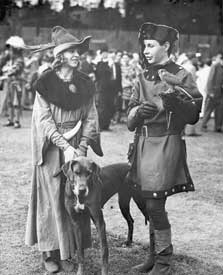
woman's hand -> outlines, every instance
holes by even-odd
[[[80,145],[79,146],[76,150],[77,155],[80,156],[87,156],[87,150],[88,148],[84,146]]]
[[[65,163],[79,156],[86,156],[87,154],[87,147],[79,145],[79,146],[76,150],[74,147],[70,146],[68,146],[68,147],[64,152],[64,157]]]
[[[78,156],[78,154],[75,148],[71,146],[67,146],[69,147],[64,151],[64,157],[65,163],[73,159]]]

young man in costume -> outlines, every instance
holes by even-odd
[[[52,29],[52,43],[36,47],[37,50],[41,50],[53,48],[54,55],[55,59],[53,65],[53,69],[48,69],[44,71],[37,81],[35,86],[36,96],[33,108],[33,112],[31,130],[32,134],[33,166],[32,191],[28,214],[25,241],[27,245],[33,245],[37,243],[39,249],[42,253],[43,263],[46,270],[52,273],[57,272],[60,268],[66,271],[73,271],[74,265],[70,260],[75,252],[75,234],[64,205],[64,178],[62,174],[55,176],[56,172],[61,168],[62,164],[78,156],[87,154],[88,145],[90,145],[95,153],[101,156],[103,155],[100,145],[100,138],[98,118],[97,112],[94,100],[95,90],[92,80],[86,75],[78,70],[81,55],[89,49],[89,44],[90,36],[80,40],[58,25]],[[89,212],[82,213],[83,223],[84,245],[85,249],[91,245],[91,238],[90,221]],[[75,129],[74,133],[71,136],[69,132]],[[35,49],[33,45],[30,49]]]
[[[150,218],[150,254],[144,263],[133,268],[141,272],[150,272],[149,275],[167,275],[171,274],[171,267],[170,262],[173,252],[173,248],[171,238],[171,228],[165,208],[167,197],[180,192],[194,191],[194,185],[189,173],[186,160],[186,153],[185,142],[183,138],[183,132],[186,124],[193,124],[198,121],[202,98],[190,73],[170,60],[170,55],[176,45],[179,34],[177,30],[168,26],[155,24],[147,22],[141,26],[139,33],[139,40],[141,61],[143,70],[138,76],[138,81],[130,100],[128,118],[127,124],[130,131],[135,131],[135,140],[133,148],[129,153],[129,157],[131,161],[132,167],[130,174],[132,180],[136,179],[142,194],[146,199],[147,210]]]

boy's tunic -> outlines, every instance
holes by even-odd
[[[146,101],[156,105],[159,111],[152,119],[145,119],[143,125],[138,125],[136,132],[138,138],[136,164],[137,178],[137,182],[140,186],[144,196],[150,198],[162,198],[179,192],[188,191],[194,191],[194,186],[188,168],[186,160],[186,151],[185,142],[182,136],[185,124],[180,117],[173,113],[171,115],[163,108],[163,104],[159,93],[165,90],[165,84],[160,81],[156,69],[153,73],[146,71],[139,75],[137,85],[134,90],[129,106],[134,106],[130,110],[128,120],[133,119],[138,105]],[[191,74],[181,67],[172,62],[163,66],[167,71],[179,77],[182,81],[182,87],[195,98],[200,98],[201,96],[197,89],[196,85],[192,78]]]

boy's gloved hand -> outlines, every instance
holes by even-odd
[[[148,102],[145,102],[140,105],[141,106],[137,109],[137,113],[136,115],[141,119],[149,119],[155,116],[158,112],[158,110],[157,106],[152,104]]]

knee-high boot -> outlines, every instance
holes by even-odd
[[[155,243],[154,228],[152,223],[151,220],[149,225],[150,235],[150,245],[149,249],[150,255],[149,253],[148,257],[144,263],[134,266],[132,269],[138,272],[145,273],[149,272],[153,267],[155,263]]]
[[[155,263],[149,275],[171,275],[171,264],[170,266],[171,259],[173,252],[173,247],[171,241],[171,230],[170,228],[168,229],[160,230],[156,230],[154,231],[155,235],[155,250],[156,254],[155,259]]]

